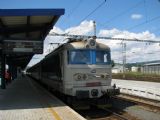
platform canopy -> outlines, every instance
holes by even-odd
[[[33,47],[34,45],[36,46],[34,49],[38,48],[37,47],[36,45],[43,43],[43,42],[45,38],[48,33],[53,27],[59,18],[60,16],[64,14],[64,9],[0,9],[0,37],[1,49],[3,49],[3,51],[8,51],[5,53],[8,59],[10,59],[15,65],[20,66],[24,68],[28,63],[32,57],[36,52],[33,48],[27,49],[29,48],[22,48],[27,46],[24,45],[30,45]],[[39,45],[39,49],[37,51],[42,52],[40,47]],[[19,46],[20,48],[17,47]]]

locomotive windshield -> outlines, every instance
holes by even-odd
[[[74,51],[70,51],[70,58],[69,62],[71,63],[80,64],[91,64],[90,50],[89,52],[89,50],[72,50]]]
[[[95,55],[96,53],[96,64],[103,64],[110,63],[110,57],[109,52],[104,51],[100,50],[102,51],[98,50],[100,51],[96,51]]]
[[[109,51],[99,50],[71,50],[68,52],[69,58],[68,56],[69,60],[69,64],[110,64],[110,53]]]

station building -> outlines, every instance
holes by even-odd
[[[151,74],[159,74],[160,76],[160,62],[156,62],[158,63],[153,63],[145,64],[141,67],[141,71],[142,73]]]

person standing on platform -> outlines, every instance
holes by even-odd
[[[11,76],[8,70],[5,71],[5,76],[6,84],[11,83]]]

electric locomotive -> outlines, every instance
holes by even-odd
[[[46,85],[56,91],[66,96],[69,100],[74,98],[75,99],[93,99],[108,98],[109,96],[117,94],[119,90],[114,87],[111,86],[111,78],[112,80],[111,71],[112,66],[111,63],[111,54],[110,49],[107,45],[100,43],[96,42],[95,39],[91,39],[87,40],[71,40],[68,42],[60,46],[49,54],[42,60],[39,63],[27,70],[30,74],[31,76],[35,78],[40,82]]]

